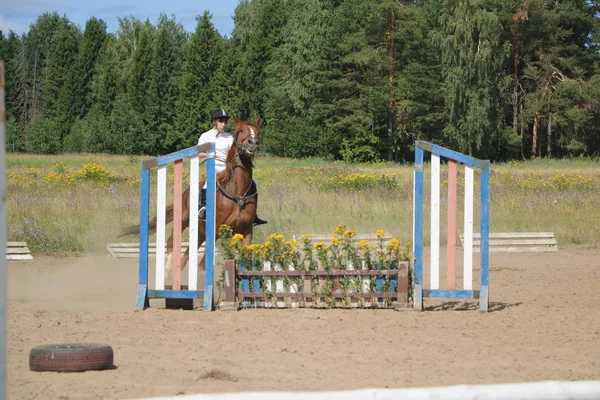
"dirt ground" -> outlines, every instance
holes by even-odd
[[[491,253],[490,288],[491,313],[479,313],[476,301],[425,300],[425,312],[382,310],[316,310],[312,309],[219,311],[215,312],[172,310],[153,307],[142,312],[133,312],[137,283],[137,259],[116,260],[100,254],[77,258],[36,257],[33,261],[8,261],[8,399],[123,399],[211,392],[291,390],[334,390],[503,383],[551,380],[600,380],[600,246],[562,246],[558,252],[517,254]],[[36,345],[72,342],[97,342],[110,344],[114,349],[116,369],[71,374],[29,371],[29,350]]]

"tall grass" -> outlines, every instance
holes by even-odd
[[[126,157],[91,154],[71,154],[56,156],[7,154],[8,200],[8,241],[26,241],[34,253],[81,253],[102,250],[107,243],[115,241],[117,232],[124,226],[139,223],[139,167],[142,157]],[[263,242],[272,233],[280,233],[289,238],[307,233],[330,233],[341,223],[360,233],[373,233],[380,229],[404,242],[412,241],[412,165],[399,165],[391,163],[353,164],[315,159],[293,160],[274,157],[257,157],[255,164],[255,177],[259,184],[259,215],[270,222],[255,228],[254,242]],[[584,244],[597,243],[600,236],[600,162],[595,159],[514,162],[492,165],[491,202],[491,232],[530,231],[554,231],[560,244]],[[425,210],[425,242],[427,244],[429,203],[429,169],[426,165]],[[445,166],[442,170],[442,222],[446,217]],[[150,212],[154,213],[156,201],[153,185]],[[461,205],[463,170],[459,179],[459,205]],[[462,229],[462,206],[459,206],[458,229]],[[120,241],[138,241],[137,236]],[[476,231],[479,221],[476,209],[475,217]],[[170,167],[167,175],[172,178],[173,171]],[[476,200],[479,195],[478,185],[475,190]],[[446,236],[442,229],[442,244]],[[173,200],[171,189],[168,200]]]

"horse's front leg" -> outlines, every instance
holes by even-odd
[[[253,233],[251,232],[247,233],[244,236],[243,242],[244,246],[248,246],[252,243]]]
[[[173,241],[173,230],[171,230],[171,236],[168,238],[167,243],[167,260],[165,266],[165,284],[170,278],[171,280],[172,270],[172,263]]]

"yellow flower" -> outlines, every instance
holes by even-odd
[[[334,235],[342,235],[346,228],[345,224],[339,224],[335,229],[333,232]]]
[[[377,230],[376,232],[376,236],[379,238],[383,238],[385,236],[385,232],[382,230]]]
[[[356,231],[354,230],[346,230],[345,232],[344,230],[343,236],[348,238],[352,238],[352,237],[356,236]]]
[[[333,245],[338,245],[340,241],[339,240],[337,237],[332,237],[331,241]]]
[[[318,250],[322,250],[326,245],[326,243],[321,241],[316,243],[315,242],[314,247]]]
[[[387,249],[390,251],[399,251],[399,247],[400,243],[398,239],[394,238],[393,237],[389,243],[388,242]]]
[[[280,234],[272,233],[274,234],[269,235],[267,239],[270,240],[278,241],[282,241],[284,239],[284,235]]]
[[[368,249],[368,241],[366,240],[361,240],[357,245],[359,249],[364,250]]]
[[[311,234],[305,234],[300,238],[303,239],[309,239],[314,236]]]
[[[300,244],[300,242],[292,240],[289,241],[285,243],[293,248],[298,247]]]

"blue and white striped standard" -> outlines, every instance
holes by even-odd
[[[480,311],[488,311],[489,297],[489,195],[490,163],[486,160],[481,160],[423,141],[417,141],[415,147],[415,162],[413,195],[413,231],[414,281],[414,309],[423,310],[423,297],[440,298],[480,298]],[[440,289],[440,233],[441,229],[440,218],[440,184],[441,157],[463,164],[465,169],[464,195],[463,286],[463,290],[456,290],[452,288]],[[423,239],[424,161],[425,150],[431,154],[430,188],[431,192],[430,217],[430,289],[424,289],[423,276]],[[474,184],[474,168],[480,169],[480,219],[481,241],[481,281],[479,290],[473,290],[473,244]]]
[[[141,165],[140,243],[139,274],[138,294],[136,309],[145,309],[148,305],[148,299],[154,298],[204,299],[204,309],[212,310],[213,277],[215,252],[216,214],[215,209],[216,189],[215,153],[214,144],[205,144],[200,146],[195,146],[150,160],[144,160]],[[198,249],[198,218],[199,190],[200,152],[207,152],[206,164],[207,168],[207,185],[205,263],[205,290],[197,290],[197,279],[198,251],[189,251],[188,290],[165,290],[165,277],[166,221],[167,177],[167,165],[188,158],[190,162],[190,172],[189,176],[190,188],[189,249]],[[156,197],[157,216],[155,282],[155,289],[148,289],[149,214],[150,184],[150,169],[157,168]]]

